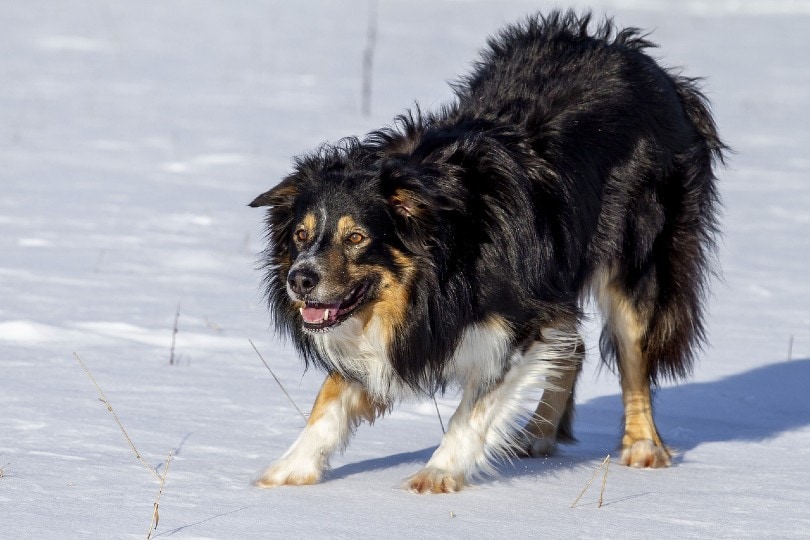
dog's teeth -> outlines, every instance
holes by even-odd
[[[323,318],[323,321],[327,321],[329,317],[330,311],[331,310],[327,310],[329,309],[325,310]]]
[[[303,312],[304,308],[302,307],[299,308],[299,314],[300,312],[301,316],[303,316]]]

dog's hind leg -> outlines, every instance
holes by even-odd
[[[606,326],[603,332],[603,348],[609,343],[616,355],[621,384],[625,426],[621,450],[621,462],[632,467],[668,467],[671,462],[671,455],[659,436],[653,417],[649,358],[642,346],[647,329],[643,318],[640,313],[615,282],[606,279],[597,286],[597,297],[602,311],[606,318]]]
[[[313,484],[319,481],[331,455],[337,450],[342,450],[347,444],[356,427],[364,420],[370,423],[387,410],[387,406],[374,401],[359,384],[349,381],[337,374],[330,374],[322,385],[304,430],[290,448],[281,458],[264,470],[254,482],[257,487],[268,488],[283,485],[300,485]]]
[[[597,272],[595,282],[596,295],[607,322],[602,341],[603,356],[615,355],[621,382],[625,414],[625,431],[622,443],[622,461],[627,465],[641,467],[664,467],[671,463],[671,455],[660,439],[653,420],[650,388],[663,377],[677,379],[690,374],[696,353],[705,339],[703,316],[707,284],[710,276],[716,226],[715,208],[717,204],[710,146],[705,140],[679,155],[669,174],[654,185],[655,192],[650,191],[638,200],[628,221],[622,251],[610,268]]]
[[[619,313],[614,314],[613,328],[618,330],[618,353],[625,421],[625,430],[622,442],[621,462],[626,465],[637,467],[666,467],[670,465],[671,459],[670,452],[661,440],[654,422],[647,359],[641,348],[641,335],[642,329],[632,310],[628,308],[619,308]]]
[[[581,372],[585,351],[584,341],[577,335],[577,342],[570,359],[561,366],[557,377],[550,380],[554,387],[544,390],[541,400],[533,414],[517,438],[515,451],[517,455],[537,457],[553,454],[558,442],[567,443],[576,442],[573,435],[574,401],[574,393],[576,382]]]

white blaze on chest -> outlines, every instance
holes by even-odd
[[[359,317],[352,317],[328,333],[315,335],[314,339],[320,353],[328,357],[335,368],[343,375],[348,378],[361,381],[370,395],[381,402],[389,403],[401,397],[407,390],[393,368],[387,352],[387,344],[383,338],[385,334],[378,318],[374,317],[364,326]]]
[[[394,369],[388,353],[384,327],[378,317],[374,317],[364,326],[359,318],[351,318],[330,332],[313,336],[320,353],[325,355],[342,375],[363,382],[369,394],[383,402],[389,403],[413,395],[413,389],[402,381]],[[493,318],[484,322],[471,325],[465,329],[456,350],[444,371],[447,381],[463,385],[472,380],[478,381],[482,384],[494,382],[501,378],[513,352],[512,333],[507,324],[499,318]]]

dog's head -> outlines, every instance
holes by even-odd
[[[249,206],[268,207],[268,247],[265,253],[270,304],[277,314],[276,322],[300,328],[309,333],[328,332],[354,316],[367,321],[375,312],[385,317],[388,324],[393,325],[404,318],[409,298],[409,287],[416,272],[419,255],[409,240],[417,235],[414,223],[421,203],[408,191],[383,186],[378,159],[360,145],[344,143],[298,160],[294,172],[271,190],[257,197]]]
[[[403,120],[403,129],[377,132],[360,143],[353,138],[297,160],[293,173],[251,203],[252,207],[267,207],[267,247],[264,254],[268,300],[278,332],[289,335],[306,361],[333,368],[332,349],[322,349],[319,335],[342,326],[350,332],[327,335],[323,339],[353,337],[357,322],[374,330],[398,374],[410,384],[435,387],[447,360],[453,353],[464,326],[476,318],[474,295],[502,303],[503,268],[518,268],[517,263],[502,263],[504,258],[524,259],[501,246],[519,246],[523,241],[521,224],[534,222],[531,214],[515,221],[510,214],[528,207],[514,188],[510,197],[497,197],[496,191],[510,182],[511,167],[505,172],[496,166],[503,149],[472,128],[467,135],[438,129],[426,134],[424,125]],[[491,262],[493,285],[478,289],[475,278]]]

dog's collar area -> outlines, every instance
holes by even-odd
[[[370,287],[369,282],[364,282],[353,288],[339,301],[333,303],[307,302],[299,310],[302,317],[304,330],[312,332],[322,332],[330,330],[348,318],[363,302]]]

